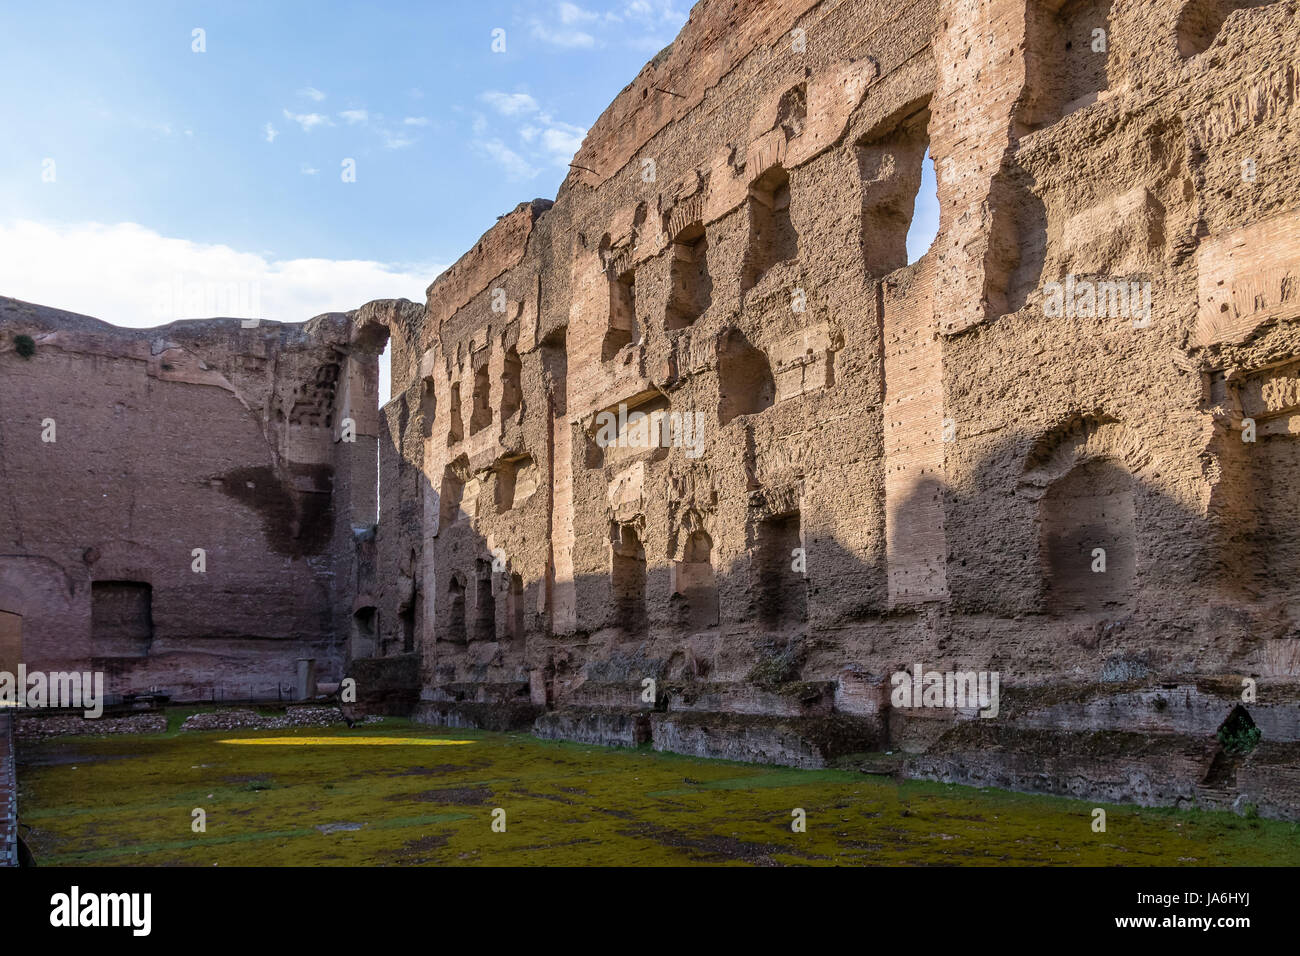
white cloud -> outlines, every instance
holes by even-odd
[[[549,112],[543,110],[531,95],[524,93],[512,93],[490,90],[479,95],[479,101],[486,103],[503,116],[523,122],[517,131],[520,141],[531,149],[532,159],[547,159],[560,165],[567,165],[580,146],[587,132],[585,128],[553,119]],[[517,161],[531,168],[529,161],[510,150],[511,159],[498,150],[497,158],[511,169],[522,170]],[[479,117],[474,121],[474,134],[482,140],[489,125]]]
[[[312,258],[275,260],[258,253],[239,252],[228,246],[205,244],[167,237],[134,223],[55,226],[20,220],[0,226],[0,292],[19,299],[87,315],[124,327],[148,328],[182,318],[255,317],[298,323],[325,312],[348,311],[376,298],[406,298],[423,303],[425,288],[446,266],[396,266],[373,261]],[[389,361],[382,359],[378,394],[390,395]]]
[[[561,2],[558,6],[561,23],[570,24],[581,22],[589,22],[599,19],[599,14],[584,9],[571,2]]]
[[[135,223],[55,225],[19,220],[0,225],[0,293],[27,301],[84,314],[123,326],[148,327],[183,318],[203,318],[215,315],[257,316],[281,321],[300,322],[327,311],[349,311],[373,299],[403,297],[422,302],[426,286],[445,266],[434,264],[414,268],[371,261],[312,258],[277,260],[260,253],[240,252],[228,246],[168,237]],[[243,302],[261,305],[256,309],[224,308],[232,283],[245,290]],[[205,308],[209,300],[216,304],[216,310]],[[178,286],[184,293],[176,302]]]
[[[486,91],[480,95],[480,99],[504,116],[518,116],[536,112],[539,108],[537,102],[531,95],[524,93],[506,93],[498,91]]]
[[[540,171],[521,156],[508,147],[498,139],[483,141],[475,141],[475,147],[485,153],[501,167],[509,180],[517,181],[536,177]]]
[[[534,38],[550,45],[566,49],[588,49],[597,46],[596,38],[585,31],[565,28],[555,29],[549,27],[538,20],[534,19],[531,24],[531,33]]]
[[[383,140],[386,149],[395,150],[404,148],[413,144],[415,140],[401,133],[395,133],[386,129],[381,129],[380,134]]]
[[[579,127],[572,126],[568,124],[559,123],[542,133],[542,145],[551,154],[553,159],[562,165],[566,165],[576,153],[581,146],[587,131]]]
[[[309,98],[317,102],[323,101],[327,95],[315,88],[309,86],[298,91],[298,95]]]
[[[555,5],[553,16],[544,18],[534,17],[529,21],[532,37],[545,43],[563,49],[587,49],[604,46],[607,40],[616,41],[639,51],[657,51],[668,45],[689,16],[689,9],[679,8],[679,0],[627,0],[619,11],[612,10],[602,13],[588,9],[570,0],[563,0]]]
[[[429,125],[430,121],[427,117],[405,117],[403,121],[404,125],[424,127]]]
[[[279,135],[279,131],[274,128],[272,124],[269,122],[264,125],[264,137],[267,143],[273,143],[275,138]]]
[[[689,11],[678,9],[675,0],[631,0],[624,6],[624,16],[630,19],[638,20],[651,24],[655,23],[681,25],[689,17]]]
[[[285,118],[300,125],[304,132],[309,132],[317,126],[330,126],[334,125],[328,116],[316,113],[302,114],[295,114],[284,108],[283,112]]]
[[[342,111],[338,113],[339,117],[343,119],[350,125],[364,124],[368,121],[369,117],[368,111],[363,109],[356,109]]]

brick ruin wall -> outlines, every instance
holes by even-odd
[[[103,671],[109,694],[157,690],[181,699],[277,698],[295,694],[296,659],[314,658],[321,678],[340,677],[347,649],[338,634],[349,626],[358,554],[352,524],[374,531],[378,356],[387,328],[357,321],[383,303],[351,315],[326,315],[302,325],[220,319],[178,322],[149,330],[122,329],[82,316],[0,298],[0,322],[7,333],[0,344],[0,671],[87,668]],[[358,441],[340,443],[338,417],[356,415]],[[16,344],[24,335],[33,351],[24,357]]]
[[[243,596],[283,588],[284,603],[357,674],[377,675],[370,702],[405,695],[418,719],[445,725],[526,728],[544,736],[813,767],[868,750],[905,753],[904,773],[1145,803],[1256,804],[1267,814],[1300,816],[1300,489],[1300,218],[1296,2],[1072,0],[702,0],[676,42],[650,62],[593,125],[556,200],[520,204],[430,286],[426,303],[384,302],[276,335],[283,367],[240,375],[230,366],[273,347],[200,322],[211,350],[176,342],[226,375],[247,413],[231,468],[270,467],[289,498],[308,480],[291,466],[332,466],[332,532],[320,554],[282,554],[253,503],[193,479],[225,481],[226,469],[179,463],[175,483],[153,486],[156,541],[176,538],[170,523],[220,514],[246,558],[217,620],[265,612]],[[139,356],[67,358],[69,376],[104,400],[68,399],[53,376],[21,385],[103,417],[132,394],[203,394],[213,415],[212,385],[164,385],[152,331],[126,334]],[[999,673],[1000,717],[891,706],[891,674],[921,665],[928,670]],[[264,423],[323,366],[322,350],[338,367],[332,422],[302,436]],[[47,572],[2,557],[4,574],[53,575],[68,595],[100,578],[82,559],[86,539],[50,523]],[[927,253],[909,265],[905,242],[927,150],[938,173],[939,232]],[[1247,707],[1265,742],[1246,759],[1224,754],[1214,734],[1240,701],[1244,677],[1257,685]],[[153,584],[192,606],[165,621],[203,631],[213,596],[196,594],[185,562]],[[361,476],[366,448],[339,442],[336,423],[349,415],[380,446],[379,522]],[[393,396],[380,410],[362,400],[382,337],[392,342]],[[69,634],[86,640],[85,595],[68,608]],[[24,480],[6,447],[7,483],[51,487],[45,471]],[[1087,306],[1081,287],[1111,296],[1109,309]],[[20,361],[0,351],[7,386]],[[149,460],[185,453],[178,438]],[[87,481],[83,462],[59,481]],[[100,544],[101,560],[129,561]]]

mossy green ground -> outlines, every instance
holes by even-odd
[[[1300,862],[1300,825],[1230,815],[1107,806],[1107,832],[1092,832],[1093,803],[878,777],[837,770],[811,771],[695,759],[660,753],[542,741],[520,734],[438,730],[392,720],[356,729],[214,732],[71,738],[25,743],[20,747],[20,812],[37,864],[168,865],[471,865],[888,864],[1293,865]],[[462,745],[230,745],[221,740],[296,736],[470,741]],[[207,812],[207,833],[191,832],[191,813],[197,807]],[[790,830],[794,807],[807,811],[807,832]],[[491,830],[493,809],[506,810],[506,832]]]

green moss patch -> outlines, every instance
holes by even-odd
[[[435,729],[390,720],[366,727],[63,738],[25,742],[20,753],[20,814],[39,864],[246,865],[877,865],[882,864],[1295,865],[1300,825],[1213,813],[1107,806],[1107,833],[1092,833],[1092,802],[893,779],[846,770],[809,771],[689,758],[643,749],[611,749],[481,731]],[[375,736],[471,741],[463,746],[229,746],[222,739],[295,735],[353,739]],[[806,813],[807,832],[790,829],[796,807]],[[191,829],[196,807],[206,812],[206,833]],[[506,832],[492,830],[496,810],[505,810]]]

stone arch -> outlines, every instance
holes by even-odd
[[[674,601],[681,601],[682,620],[685,626],[695,631],[716,626],[719,621],[719,602],[714,561],[714,541],[699,521],[694,521],[689,529],[684,528],[685,540],[681,550],[681,559],[674,562],[672,569],[672,588]]]
[[[1121,463],[1133,476],[1146,471],[1152,463],[1150,453],[1129,429],[1112,416],[1102,412],[1073,413],[1035,440],[1026,456],[1020,485],[1022,491],[1045,490],[1047,486],[1073,468],[1092,459],[1111,459]]]

